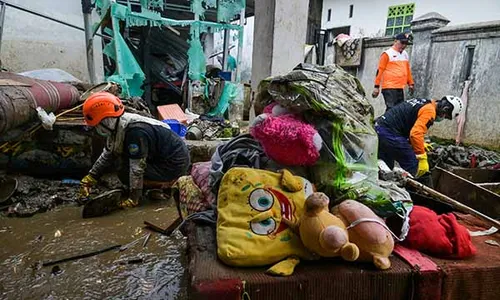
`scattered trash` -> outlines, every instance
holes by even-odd
[[[179,136],[181,137],[185,137],[187,131],[187,127],[177,120],[173,119],[168,119],[161,121],[169,125],[170,129],[174,132]]]
[[[74,185],[80,185],[80,181],[79,180],[69,179],[63,179],[62,182],[63,184]]]
[[[151,236],[151,233],[149,233],[146,237],[142,245],[143,248],[146,247],[147,243],[148,243]]]
[[[239,135],[241,131],[238,124],[236,123],[231,124],[228,120],[220,117],[202,117],[199,119],[195,119],[190,125],[187,130],[186,139],[191,140],[214,140],[226,138],[230,138],[235,137]]]
[[[142,233],[142,228],[141,227],[137,227],[135,231],[134,235],[138,235]]]
[[[493,151],[486,150],[475,146],[466,147],[451,145],[437,145],[433,144],[434,149],[428,153],[429,162],[433,166],[456,167],[463,167],[494,168],[500,168],[500,154]]]
[[[115,245],[100,250],[94,251],[87,253],[70,257],[54,261],[46,262],[43,263],[42,266],[45,267],[59,264],[60,263],[76,260],[93,256],[100,254],[117,249],[121,247],[121,245]]]
[[[137,258],[139,259],[135,259],[129,260],[126,262],[129,264],[135,264],[142,263],[144,260],[141,258]]]
[[[144,239],[145,241],[143,243],[143,247],[145,247],[144,245],[148,242],[145,240],[149,240],[149,237],[150,233],[149,233],[131,242],[120,247],[119,251],[122,252],[126,250],[140,242],[140,241]]]
[[[495,246],[500,247],[500,243],[496,242],[498,241],[492,240],[486,240],[485,243],[487,243],[487,244]]]
[[[59,230],[57,230],[54,235],[55,238],[58,238],[62,236],[62,232]]]
[[[167,105],[157,106],[158,114],[158,116],[160,120],[167,120],[171,119],[176,120],[180,123],[186,124],[187,122],[187,117],[178,104],[171,104]]]
[[[147,229],[149,229],[162,234],[165,234],[166,229],[162,229],[162,228],[147,221],[144,221],[145,226],[146,224]]]
[[[493,226],[487,230],[481,231],[473,231],[475,232],[469,231],[471,237],[482,236],[490,235],[495,233],[499,230],[495,227]]]
[[[182,223],[182,219],[179,217],[170,225],[165,229],[162,229],[162,228],[147,221],[144,221],[144,223],[148,229],[152,230],[159,233],[169,236],[174,232],[176,228],[178,228],[181,223]]]
[[[15,178],[7,177],[2,177],[4,178],[0,178],[0,206],[6,205],[11,203],[12,202],[8,202],[13,194],[15,193],[18,187],[18,182]]]
[[[82,218],[90,218],[103,216],[108,214],[115,210],[119,209],[119,206],[117,204],[121,198],[122,192],[124,192],[120,189],[114,189],[116,190],[111,190],[101,194],[87,202],[86,202],[82,211]]]
[[[59,275],[63,272],[61,268],[57,265],[53,267],[51,271],[51,274],[55,276]]]
[[[33,70],[20,73],[18,74],[20,75],[40,80],[46,80],[56,82],[63,82],[72,83],[81,82],[80,80],[69,73],[63,70],[55,68],[50,69],[45,69]]]
[[[53,124],[54,124],[56,120],[56,116],[52,112],[49,114],[41,107],[37,107],[36,109],[39,118],[42,123],[43,128],[47,130],[53,130]]]
[[[120,265],[135,264],[139,264],[144,262],[144,259],[142,258],[134,258],[136,259],[123,260],[118,262]]]

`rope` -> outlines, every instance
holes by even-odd
[[[405,239],[401,239],[397,236],[389,229],[385,223],[377,219],[367,218],[361,218],[351,223],[346,229],[348,230],[364,222],[373,222],[378,224],[382,226],[388,231],[389,231],[394,238],[400,242],[401,242]]]

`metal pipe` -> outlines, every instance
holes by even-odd
[[[223,71],[228,71],[229,50],[230,36],[230,30],[228,29],[224,29],[224,35],[223,54]]]
[[[2,0],[0,0],[0,4],[15,8],[22,11],[50,20],[55,22],[81,31],[85,31],[85,29],[81,27],[72,24],[52,17],[42,13],[37,12],[19,5],[15,4]],[[99,34],[95,34],[101,38],[110,39],[109,37]]]
[[[240,23],[241,29],[238,34],[239,34],[238,53],[237,65],[236,74],[236,82],[240,82],[241,80],[241,70],[243,54],[244,32],[245,13],[245,9],[244,7],[241,11],[240,16]]]
[[[0,2],[0,54],[1,52],[1,46],[3,34],[4,24],[5,18],[6,4],[2,2],[1,4]]]
[[[92,5],[91,0],[82,0],[82,9],[84,20],[85,37],[86,43],[86,47],[87,65],[91,84],[95,84],[97,83],[95,71],[94,51],[93,42],[92,18],[91,14],[92,12]]]

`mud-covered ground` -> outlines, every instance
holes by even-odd
[[[77,189],[73,187],[68,188],[56,181],[41,181],[34,187],[28,188],[17,197],[27,196],[24,201],[20,199],[20,203],[42,206],[51,209],[44,213],[38,213],[28,218],[16,218],[0,216],[0,295],[0,299],[173,299],[186,299],[185,254],[186,240],[178,231],[171,236],[167,236],[147,230],[142,222],[148,221],[163,228],[167,227],[177,216],[176,208],[170,201],[152,203],[133,209],[122,211],[103,217],[88,219],[81,219],[81,208],[72,202]],[[92,252],[116,245],[125,245],[136,240],[137,242],[121,252],[117,249],[90,257],[58,263],[43,267],[45,263]],[[53,208],[55,202],[70,204]],[[53,195],[55,199],[47,200],[43,195]],[[144,245],[145,237],[151,232],[148,242]]]
[[[9,175],[17,180],[18,186],[12,197],[0,205],[3,209],[0,218],[0,299],[187,299],[185,275],[185,239],[178,231],[169,236],[149,231],[144,225],[144,221],[148,221],[162,228],[168,227],[178,216],[173,199],[153,202],[147,201],[139,207],[133,209],[117,211],[110,215],[97,218],[81,219],[82,207],[79,195],[79,179],[51,179]],[[109,175],[102,178],[98,186],[92,189],[93,196],[109,190],[123,187],[116,176]],[[93,256],[44,266],[47,262],[59,260],[97,251],[118,245],[124,246],[136,240],[136,243],[120,250],[116,249]]]
[[[60,205],[71,206],[77,206],[81,204],[79,193],[79,181],[76,179],[55,180],[19,175],[21,176],[11,176],[9,177],[17,179],[18,185],[17,189],[9,201],[1,205],[3,209],[3,215],[11,217],[30,217],[38,213],[49,211]],[[101,181],[99,185],[92,189],[92,194],[95,195],[111,189],[120,188],[122,185],[116,176],[109,175],[104,177]]]

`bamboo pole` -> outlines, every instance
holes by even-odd
[[[480,218],[487,222],[492,224],[498,228],[500,228],[500,222],[478,211],[473,209],[468,206],[445,195],[416,181],[410,178],[406,178],[406,183],[434,197],[437,201],[448,204],[457,209],[467,213],[471,214]]]

